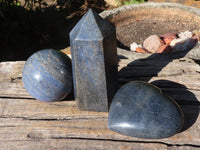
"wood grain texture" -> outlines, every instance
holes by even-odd
[[[84,138],[89,139],[108,140],[127,141],[125,142],[134,141],[138,141],[161,142],[167,144],[193,144],[198,145],[200,141],[199,134],[199,123],[200,121],[197,114],[194,117],[195,111],[200,108],[192,105],[183,105],[182,108],[186,115],[190,116],[188,122],[186,126],[186,130],[170,138],[163,139],[157,140],[149,140],[139,139],[121,135],[113,132],[107,129],[107,119],[108,113],[96,112],[83,111],[79,111],[74,101],[67,101],[51,103],[46,103],[40,102],[36,100],[18,99],[2,99],[1,97],[0,102],[1,103],[0,110],[0,140],[19,140],[38,139],[59,138],[63,139],[74,138],[80,139]],[[193,116],[195,120],[191,120],[191,116]]]
[[[176,58],[171,59],[171,57],[167,55],[161,55],[155,56],[130,52],[118,49],[119,58],[119,83],[122,85],[127,82],[134,80],[141,80],[150,82],[160,87],[165,94],[174,98],[180,105],[183,110],[185,117],[185,122],[183,130],[179,133],[172,137],[164,139],[154,140],[137,139],[132,137],[124,136],[107,129],[107,121],[108,113],[99,112],[79,111],[74,100],[50,103],[41,102],[34,99],[27,93],[23,86],[21,78],[22,69],[25,62],[4,62],[0,63],[0,149],[48,149],[52,150],[57,149],[117,149],[121,150],[126,149],[172,149],[170,150],[195,149],[200,148],[200,116],[199,118],[200,104],[199,100],[200,92],[200,84],[199,79],[200,67],[198,63],[187,57]]]
[[[20,149],[21,150],[26,150],[24,149],[33,150],[80,150],[128,150],[145,150],[143,149],[152,150],[167,150],[167,147],[168,146],[157,143],[159,144],[154,144],[148,143],[150,144],[143,143],[127,142],[125,146],[124,142],[118,141],[111,141],[97,140],[77,139],[46,139],[42,140],[38,140],[20,141],[7,141],[1,144],[0,145],[1,148],[5,150],[7,149],[12,150]]]

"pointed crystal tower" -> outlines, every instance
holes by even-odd
[[[117,57],[116,34],[115,27],[105,20],[100,17],[96,12],[90,9],[81,19],[73,29],[70,33],[70,40],[72,59],[73,76],[75,96],[78,106],[80,110],[101,111],[108,112],[109,103],[115,94],[117,90],[117,64],[118,66]]]

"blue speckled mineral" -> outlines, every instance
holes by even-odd
[[[108,122],[108,128],[118,133],[130,136],[139,138],[154,139],[166,138],[174,135],[179,132],[182,128],[184,122],[183,113],[181,109],[176,102],[162,94],[162,92],[156,87],[150,84],[143,82],[136,81],[132,81],[132,82],[125,84],[116,94],[112,102],[109,113]]]
[[[68,56],[61,52],[50,49],[46,49],[37,52],[30,56],[26,62],[23,69],[22,78],[24,86],[28,93],[35,98],[41,101],[49,102],[58,101],[64,99],[70,92],[72,88],[72,79],[71,62],[70,58]]]
[[[94,11],[91,8],[82,18],[72,30],[70,33],[70,41],[72,57],[72,61],[73,75],[75,96],[79,109],[83,110],[98,111],[108,111],[109,102],[111,101],[118,88],[117,84],[118,80],[117,77],[118,71],[117,69],[118,65],[117,59],[117,55],[116,34],[115,27],[107,21],[103,19]]]

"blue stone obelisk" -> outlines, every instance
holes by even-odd
[[[73,29],[70,33],[70,40],[72,59],[73,77],[75,98],[77,102],[78,106],[80,110],[101,111],[108,112],[109,102],[111,101],[117,90],[117,70],[118,62],[117,57],[116,34],[115,27],[105,20],[100,17],[96,12],[90,9],[81,19]]]

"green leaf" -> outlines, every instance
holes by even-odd
[[[22,3],[18,2],[17,1],[16,6],[21,6],[21,4]]]

